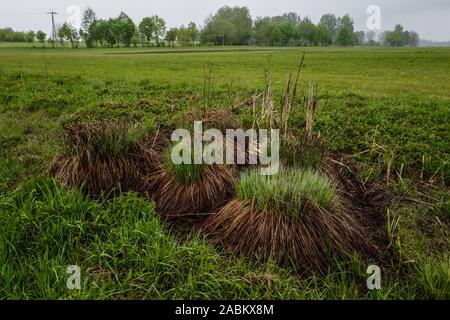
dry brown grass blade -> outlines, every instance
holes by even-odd
[[[313,136],[314,121],[316,109],[317,107],[317,95],[318,85],[316,84],[310,84],[309,91],[309,93],[305,105],[306,103],[306,127],[305,129],[308,141],[309,140],[311,140]]]
[[[292,74],[290,74],[287,81],[284,91],[281,104],[282,109],[280,118],[281,117],[280,121],[283,127],[284,137],[285,139],[288,133],[288,123],[291,111],[291,104],[290,100],[291,84]]]
[[[298,85],[300,78],[301,71],[303,67],[305,55],[305,53],[303,53],[300,59],[300,61],[297,70],[296,78],[293,89],[292,97],[291,100],[294,104],[297,97],[298,89]]]

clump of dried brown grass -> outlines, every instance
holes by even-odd
[[[152,134],[146,133],[137,125],[108,120],[79,124],[65,128],[61,135],[63,150],[62,154],[55,157],[50,168],[50,173],[64,185],[70,187],[77,187],[95,197],[106,195],[116,192],[134,191],[139,192],[143,191],[142,176],[148,176],[158,169],[161,162],[161,150],[168,141],[158,133]]]
[[[221,246],[238,255],[243,254],[251,255],[262,261],[273,259],[282,264],[289,264],[300,270],[324,273],[335,257],[349,257],[358,254],[365,256],[373,256],[377,251],[376,246],[372,244],[366,228],[351,210],[349,205],[340,196],[332,198],[332,206],[323,206],[324,201],[319,201],[324,195],[335,192],[329,188],[331,181],[313,174],[303,174],[293,175],[287,171],[288,176],[297,177],[291,182],[286,181],[285,177],[263,178],[250,175],[244,179],[244,185],[240,182],[237,188],[238,197],[228,203],[215,214],[210,216],[201,229],[208,235],[212,243]],[[322,180],[324,188],[316,189]],[[295,184],[298,186],[291,188],[290,186]]]
[[[198,179],[188,182],[181,182],[176,179],[169,169],[164,167],[145,179],[147,188],[154,191],[152,195],[157,207],[157,211],[165,217],[170,217],[196,215],[203,215],[213,212],[231,198],[234,192],[234,188],[235,178],[233,170],[228,167],[221,165],[214,165],[210,166],[202,166]]]
[[[229,202],[215,214],[211,216],[203,227],[203,231],[208,234],[212,243],[221,246],[234,253],[251,255],[260,260],[266,261],[272,259],[282,264],[289,264],[301,270],[325,273],[334,256],[351,256],[355,254],[372,255],[376,250],[367,237],[365,230],[351,214],[342,209],[331,213],[311,204],[308,214],[300,218],[295,218],[280,212],[271,212],[260,210],[249,200],[244,201],[236,199]]]

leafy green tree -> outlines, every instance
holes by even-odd
[[[145,17],[140,23],[138,28],[141,35],[147,40],[147,44],[149,44],[153,36],[156,32],[156,27],[154,19],[151,17]]]
[[[12,41],[12,35],[14,31],[10,28],[2,28],[4,29],[0,29],[0,41],[2,41],[7,42]]]
[[[42,43],[45,48],[45,44],[46,36],[47,36],[45,32],[41,31],[37,31],[36,36],[37,40]]]
[[[36,33],[33,31],[28,31],[26,34],[26,40],[28,43],[32,43],[34,42],[36,37]]]
[[[283,45],[283,34],[282,30],[280,26],[282,26],[279,24],[275,24],[277,25],[273,25],[272,32],[272,39],[274,44],[279,45]]]
[[[64,48],[64,40],[65,36],[62,24],[61,26],[57,27],[57,36],[60,42],[62,48],[63,46]]]
[[[322,33],[324,28],[326,28],[328,34],[327,35],[323,35],[322,40],[327,40],[326,43],[327,45],[331,45],[335,39],[338,27],[338,20],[335,15],[331,14],[326,14],[322,16],[318,25],[320,27],[322,27]]]
[[[298,27],[301,21],[301,20],[300,16],[297,13],[291,12],[287,13],[286,13],[280,16],[276,16],[271,18],[271,20],[272,24],[277,25],[285,24],[286,23],[290,23],[296,27]]]
[[[66,22],[59,28],[58,32],[58,36],[60,39],[64,39],[70,41],[73,49],[75,46],[75,41],[78,41],[79,37],[78,38],[78,34],[75,28]]]
[[[139,33],[137,28],[135,28],[135,31],[132,38],[131,42],[133,46],[133,47],[137,47],[142,45],[142,39]]]
[[[96,30],[96,37],[101,44],[102,47],[106,46],[110,47],[114,47],[118,43],[119,39],[118,33],[119,31],[117,26],[116,19],[111,19],[111,18],[107,20],[99,20],[98,23]]]
[[[273,25],[270,18],[268,17],[259,17],[255,20],[254,25],[254,37],[256,41],[259,45],[272,45],[273,41]]]
[[[302,20],[298,28],[299,34],[302,44],[309,46],[317,45],[318,41],[318,33],[317,28],[307,16],[306,18]]]
[[[157,45],[158,47],[159,45],[159,39],[165,34],[166,28],[166,23],[164,19],[156,15],[151,18],[154,20],[155,28],[155,37]]]
[[[83,15],[81,24],[80,35],[84,41],[86,45],[87,48],[92,48],[96,40],[95,33],[95,29],[97,25],[96,21],[97,21],[96,15],[94,11],[89,7],[87,7],[84,12]]]
[[[359,45],[360,46],[364,44],[364,41],[366,36],[364,31],[356,31],[354,35],[355,41],[355,45]]]
[[[409,46],[410,42],[410,35],[409,31],[405,31],[403,32],[402,41],[402,46]]]
[[[89,28],[89,35],[86,35],[83,29],[84,28],[80,28],[79,33],[80,38],[85,42],[87,48],[92,48],[98,45],[98,42],[102,43],[103,39],[102,42],[100,38],[99,26],[100,20],[95,19],[92,23]]]
[[[384,34],[384,43],[386,46],[393,47],[400,47],[401,45],[401,39],[399,36],[399,35],[392,31],[386,31]]]
[[[246,7],[235,7],[232,11],[232,18],[234,29],[232,36],[232,41],[236,44],[240,45],[244,44],[248,44],[251,39],[253,23],[250,13],[249,9]]]
[[[170,45],[175,46],[175,42],[177,39],[179,31],[178,28],[172,28],[168,30],[166,34],[165,40],[169,42]]]
[[[339,20],[338,23],[339,27],[338,27],[336,39],[336,43],[341,46],[350,46],[354,45],[355,41],[354,28],[354,24],[353,20],[349,15],[346,15]]]
[[[126,47],[130,47],[132,39],[135,33],[136,28],[134,23],[130,17],[123,12],[122,11],[114,23],[114,28],[116,33],[117,32],[119,37],[119,41],[123,43]]]
[[[416,32],[412,31],[404,31],[402,24],[396,24],[394,31],[388,31],[384,33],[384,41],[383,41],[386,46],[395,47],[402,47],[409,46],[414,47],[418,45],[419,40],[419,36]]]
[[[298,37],[298,31],[295,26],[292,22],[288,22],[281,24],[278,26],[282,36],[282,44],[285,45],[291,44],[294,45],[295,41]]]
[[[326,26],[319,24],[317,27],[317,41],[320,46],[327,46],[331,45],[333,40],[332,35],[329,31]]]
[[[406,45],[409,41],[410,40],[406,38],[408,37],[409,39],[409,33],[407,37],[403,30],[403,26],[399,24],[397,24],[394,30],[385,32],[385,33],[384,39],[385,45],[392,47],[401,47]]]
[[[201,38],[203,43],[213,43],[219,45],[232,44],[232,36],[234,32],[233,29],[235,28],[231,20],[225,17],[223,13],[218,13],[216,16],[207,18],[205,22],[205,26],[202,32]]]
[[[208,18],[205,22],[205,26],[202,32],[202,42],[207,43],[211,43],[225,45],[240,45],[249,43],[252,35],[252,28],[253,24],[248,7],[230,7],[226,6],[219,9],[215,15]]]
[[[122,26],[118,18],[112,19],[114,18],[110,18],[108,21],[108,37],[110,38],[114,38],[114,44],[118,47],[120,47],[121,37],[121,28]]]
[[[105,39],[105,38],[102,34],[101,24],[104,23],[104,20],[99,19],[95,21],[92,27],[92,34],[93,40],[97,46],[99,42],[102,48],[104,47]],[[84,38],[82,34],[83,32],[84,31],[80,30],[80,35],[83,40],[84,40]]]
[[[197,40],[199,33],[199,31],[196,24],[194,22],[190,22],[188,25],[187,29],[188,33],[188,36],[190,40],[191,41],[193,46],[195,46],[195,41]]]
[[[418,33],[414,31],[410,31],[409,33],[410,39],[409,46],[412,47],[417,47],[419,44],[420,39]]]
[[[4,29],[0,29],[0,41],[11,42],[25,42],[29,41],[28,33],[20,31],[15,31],[11,28],[2,28]]]
[[[159,45],[159,40],[164,34],[166,30],[166,24],[165,20],[157,15],[153,15],[155,16],[144,18],[139,25],[139,30],[142,36],[146,38],[148,45],[153,37],[154,37],[156,41],[157,45]]]
[[[99,20],[98,23],[96,30],[96,38],[100,43],[102,47],[108,46],[109,47],[113,46],[115,43],[115,38],[111,36],[110,31],[110,20]]]
[[[184,46],[188,46],[186,45],[190,44],[190,37],[188,28],[183,25],[179,28],[178,33],[178,41]]]

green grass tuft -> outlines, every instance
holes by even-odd
[[[270,211],[274,208],[295,216],[300,216],[304,214],[305,207],[311,202],[321,207],[326,210],[332,210],[338,203],[337,189],[329,179],[322,174],[315,171],[308,170],[286,169],[273,176],[262,176],[258,170],[247,172],[241,178],[236,189],[236,193],[241,200],[252,200],[260,209]]]
[[[446,300],[450,299],[450,257],[447,253],[437,257],[430,256],[424,259],[419,267],[417,283],[419,288],[418,289],[426,299],[441,300]]]
[[[175,181],[180,184],[193,184],[201,179],[204,166],[203,164],[182,164],[177,165],[172,162],[171,155],[172,150],[175,145],[171,145],[170,147],[166,149],[165,160],[166,158],[166,167],[172,175]],[[192,157],[191,158],[193,163],[194,157],[194,153],[192,149],[191,153]]]

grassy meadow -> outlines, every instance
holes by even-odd
[[[450,49],[322,48],[263,48],[255,47],[199,48],[187,53],[181,49],[37,49],[0,47],[0,299],[450,299]],[[259,263],[246,256],[234,257],[211,245],[203,236],[196,234],[179,236],[160,220],[152,202],[133,193],[127,193],[111,199],[95,200],[74,189],[65,188],[51,178],[47,170],[52,160],[63,148],[58,137],[64,125],[105,118],[133,120],[147,127],[175,128],[187,110],[215,108],[233,110],[246,125],[251,125],[251,109],[246,102],[265,88],[264,68],[268,66],[275,99],[280,100],[289,73],[295,74],[301,52],[306,52],[300,83],[300,94],[306,94],[310,83],[318,83],[318,103],[315,128],[320,134],[329,152],[351,158],[355,175],[364,183],[376,185],[384,194],[380,232],[385,234],[395,258],[387,259],[382,266],[382,290],[369,291],[366,287],[366,269],[371,262],[358,258],[346,263],[338,262],[326,276],[303,276],[288,268],[272,263]],[[67,290],[67,265],[80,265],[82,274],[81,290]],[[299,111],[291,118],[292,126],[303,127],[305,115]]]

